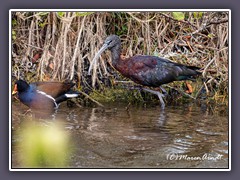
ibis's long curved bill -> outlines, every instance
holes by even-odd
[[[91,73],[91,71],[95,65],[96,63],[97,65],[97,61],[102,53],[108,48],[108,45],[106,44],[104,44],[95,56],[92,61],[88,71],[88,75],[92,74]]]

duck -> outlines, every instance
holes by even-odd
[[[20,79],[15,82],[14,87],[12,92],[12,96],[17,94],[17,96],[21,103],[22,103],[27,106],[31,109],[38,110],[53,110],[58,108],[61,102],[68,100],[66,99],[74,98],[78,97],[80,93],[76,91],[71,90],[75,84],[71,82],[38,82],[28,83],[25,81]]]

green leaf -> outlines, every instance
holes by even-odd
[[[184,12],[172,12],[172,15],[174,19],[179,20],[184,20],[185,16]]]
[[[16,19],[12,19],[12,26],[18,25],[17,24],[17,20]]]
[[[44,16],[49,14],[49,12],[39,12],[38,15],[40,16]]]
[[[59,17],[63,17],[65,13],[66,12],[57,12],[57,13]]]
[[[43,23],[39,23],[39,25],[42,29],[47,23],[45,22]]]
[[[76,12],[76,16],[85,16],[93,14],[95,12]]]
[[[211,33],[209,34],[208,35],[209,38],[213,38],[214,36],[215,35]]]
[[[194,19],[195,18],[199,19],[202,18],[203,14],[203,12],[193,12]]]
[[[16,38],[16,33],[13,29],[12,31],[12,39],[15,40]]]

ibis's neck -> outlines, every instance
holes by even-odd
[[[116,67],[120,60],[121,48],[121,44],[119,44],[121,43],[117,44],[111,49],[112,59],[112,64],[115,68]]]

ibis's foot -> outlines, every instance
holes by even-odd
[[[161,104],[161,108],[164,109],[165,108],[165,104],[163,98],[164,97],[166,96],[158,91],[151,90],[146,88],[142,88],[143,90],[151,93],[157,95],[159,99]]]

